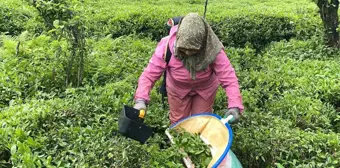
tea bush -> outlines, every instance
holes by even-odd
[[[23,1],[8,0],[0,2],[0,33],[4,33],[8,35],[12,35],[16,36],[21,34],[24,31],[29,30],[33,32],[41,32],[44,27],[37,15],[37,13],[27,4]]]
[[[279,8],[269,9],[259,5],[257,9],[252,6],[257,4],[255,1],[252,5],[248,2],[210,2],[207,14],[207,19],[217,34],[226,46],[231,47],[243,47],[249,42],[254,48],[261,49],[272,41],[277,41],[294,37],[301,39],[305,39],[317,34],[321,31],[322,27],[316,16],[314,6],[300,1],[301,9],[292,5],[291,2],[269,2],[270,5],[275,6],[271,3],[278,5],[283,5],[287,8]],[[136,2],[137,6],[124,2],[119,1],[110,3],[100,1],[99,3],[95,4],[89,2],[83,3],[88,6],[85,12],[90,24],[89,27],[94,36],[102,37],[111,34],[116,37],[133,33],[149,37],[157,41],[168,34],[165,23],[170,18],[177,16],[183,16],[190,12],[196,12],[203,14],[202,10],[197,9],[199,8],[203,9],[203,3],[199,4],[189,5],[188,8],[183,8],[186,2],[178,1],[172,1],[163,3],[159,2],[141,1]],[[105,3],[106,7],[97,10],[101,3]],[[237,9],[241,9],[248,12],[240,13]],[[222,9],[220,5],[225,5],[227,10]],[[110,12],[113,10],[117,11],[114,13]],[[157,6],[153,3],[159,3]]]
[[[148,107],[145,123],[155,129],[150,139],[144,145],[118,134],[118,118],[124,104],[133,106],[132,100],[136,87],[138,78],[151,57],[160,38],[167,34],[165,23],[168,18],[194,12],[202,13],[203,1],[162,0],[158,1],[144,0],[84,1],[66,1],[77,15],[66,25],[70,26],[81,21],[86,49],[83,84],[77,88],[66,85],[65,80],[70,59],[77,53],[72,50],[75,40],[65,35],[62,20],[53,22],[54,29],[48,30],[39,12],[25,1],[10,1],[0,2],[0,15],[1,32],[11,32],[0,37],[0,166],[29,167],[183,167],[178,147],[170,144],[164,132],[169,126],[168,107],[164,109],[158,89],[160,82],[158,81],[151,92],[151,103]],[[209,2],[207,15],[208,21],[226,46],[225,50],[238,76],[245,108],[244,115],[239,124],[232,125],[234,137],[232,148],[244,167],[339,167],[340,132],[340,84],[338,50],[324,47],[320,41],[321,23],[314,4],[308,0],[290,1],[271,1],[241,0],[236,2],[216,1]],[[219,88],[214,106],[214,114],[223,115],[227,106],[227,97],[223,88]]]
[[[340,51],[337,49],[333,48],[329,48],[326,46],[320,44],[324,43],[322,42],[322,38],[318,37],[313,37],[312,39],[304,41],[298,40],[283,41],[277,42],[273,42],[266,50],[267,54],[271,56],[279,56],[293,58],[297,60],[304,60],[308,59],[313,60],[334,60],[339,59],[337,55],[340,55]]]
[[[262,61],[253,61],[253,67],[245,71],[241,71],[239,76],[242,89],[247,91],[255,97],[251,103],[246,105],[252,109],[255,106],[265,111],[270,112],[291,120],[301,128],[313,128],[316,123],[323,128],[329,128],[335,130],[339,130],[338,126],[339,108],[338,100],[339,86],[339,68],[337,59],[319,60],[310,59],[304,60],[297,60],[293,58],[287,57],[284,54],[280,55],[273,55],[281,52],[271,49],[262,56],[258,56],[257,59]],[[319,121],[313,121],[312,116]]]
[[[339,61],[335,59],[335,60],[322,61],[318,60],[313,60],[297,61],[291,58],[286,57],[278,55],[272,58],[267,58],[273,56],[269,51],[262,59],[262,67],[261,71],[263,71],[278,75],[284,77],[286,83],[292,83],[287,85],[287,87],[297,89],[302,94],[317,98],[324,102],[328,102],[338,108],[339,96],[338,96],[340,85],[339,80]],[[286,66],[281,66],[283,64]]]
[[[135,36],[123,36],[115,39],[109,38],[104,38],[98,41],[90,40],[90,47],[91,51],[88,57],[89,63],[88,69],[86,70],[88,81],[97,85],[103,85],[109,82],[116,82],[124,79],[128,76],[132,74],[134,75],[136,79],[138,78],[143,69],[147,64],[153,53],[155,49],[156,43],[148,39],[139,39]]]
[[[0,48],[0,65],[2,80],[0,89],[3,93],[0,98],[1,106],[6,106],[13,99],[23,99],[33,97],[36,92],[44,92],[49,93],[54,92],[58,94],[66,88],[65,79],[66,81],[70,50],[66,40],[54,40],[51,36],[43,35],[34,38],[27,32],[25,32],[17,38],[13,38],[9,36],[2,36],[1,39],[2,46]],[[115,39],[108,38],[97,41],[88,38],[89,44],[88,48],[90,52],[87,58],[87,65],[84,71],[85,84],[104,85],[108,82],[116,82],[126,78],[131,74],[135,74],[134,79],[136,80],[153,53],[155,42],[147,39],[137,39],[137,37],[128,36]]]
[[[210,2],[207,18],[213,28],[226,46],[231,47],[243,47],[249,43],[256,49],[261,49],[272,41],[279,41],[283,39],[290,39],[294,37],[301,39],[305,39],[321,32],[322,26],[318,21],[313,5],[300,1],[301,8],[297,8],[289,2],[282,2],[278,3],[269,1],[267,5],[273,6],[272,9],[265,8],[255,2],[250,3],[245,1],[244,3],[238,2],[229,3],[223,2]],[[203,8],[204,2],[196,3],[192,3],[187,9],[182,7],[188,2],[176,1],[166,1],[163,3],[154,4],[158,2],[142,1],[138,1],[138,6],[128,3],[120,1],[109,2],[103,1],[99,1],[95,3],[88,1],[75,2],[71,1],[67,1],[71,9],[77,12],[79,16],[86,20],[84,23],[88,29],[88,37],[94,36],[101,38],[111,34],[113,38],[125,35],[134,34],[138,34],[145,37],[149,37],[157,41],[166,36],[168,31],[165,24],[169,18],[177,16],[183,16],[189,12],[194,12],[203,13],[199,8]],[[24,19],[22,22],[18,21],[18,26],[4,26],[4,31],[17,31],[16,35],[21,33],[22,30],[16,30],[16,27],[39,33],[43,32],[44,27],[51,27],[51,23],[45,23],[44,19],[38,15],[39,12],[31,6],[24,2],[26,14],[19,14],[17,15],[24,18],[28,15],[28,22]],[[11,8],[16,10],[17,4],[15,1],[9,1]],[[14,21],[19,19],[4,18],[4,24],[14,25],[10,22],[6,22],[6,20]],[[273,4],[286,6],[286,8],[275,8]],[[243,8],[248,12],[241,13],[236,9]],[[221,10],[220,5],[225,5],[227,10]],[[257,4],[257,8],[252,7]]]
[[[149,108],[146,120],[147,124],[156,128],[155,133],[149,141],[149,145],[141,145],[123,137],[117,133],[117,119],[123,104],[132,104],[131,99],[134,93],[135,83],[138,77],[151,56],[156,43],[146,39],[141,40],[131,36],[114,39],[109,38],[96,41],[90,41],[91,50],[89,58],[91,62],[87,68],[89,77],[92,81],[87,84],[101,85],[105,87],[87,87],[76,89],[69,88],[58,96],[64,99],[56,99],[47,93],[39,93],[34,96],[39,100],[29,101],[25,104],[16,101],[12,102],[12,106],[4,109],[1,114],[3,128],[1,141],[5,143],[8,148],[12,149],[12,162],[16,165],[46,165],[65,166],[69,165],[90,166],[106,166],[111,165],[133,167],[130,161],[139,162],[139,166],[148,165],[161,166],[178,165],[179,162],[168,162],[180,157],[175,148],[169,147],[166,142],[164,132],[169,125],[168,114],[162,107],[160,97],[155,86],[151,93],[152,103]],[[233,149],[245,166],[256,167],[277,163],[288,166],[312,166],[313,163],[326,166],[339,164],[335,161],[339,155],[330,155],[339,149],[334,138],[339,119],[334,103],[337,99],[329,89],[337,89],[336,74],[338,68],[336,60],[299,60],[271,55],[272,51],[257,56],[254,50],[249,48],[226,48],[227,53],[239,76],[246,109],[245,118],[234,130],[235,137]],[[226,95],[221,88],[216,99],[215,112],[221,115],[226,106]],[[303,150],[311,154],[305,155],[295,154],[293,150]],[[129,62],[127,64],[111,62],[111,58]],[[325,138],[317,142],[313,139],[316,134]],[[299,147],[313,142],[315,149],[309,146]],[[120,69],[119,73],[113,69],[106,69],[111,66]],[[317,88],[326,94],[316,95]],[[334,85],[321,87],[320,82]],[[321,162],[323,157],[329,158],[327,162]],[[3,47],[10,46],[10,39]],[[315,77],[328,75],[326,79]],[[291,148],[290,144],[297,144],[296,148]],[[267,149],[264,144],[272,144]],[[260,143],[252,146],[253,141]],[[46,98],[53,100],[39,101]],[[137,158],[142,153],[146,156]],[[328,146],[317,146],[323,143]],[[37,72],[47,72],[41,70]],[[16,42],[11,45],[15,46]]]
[[[248,111],[242,123],[234,129],[235,137],[232,148],[241,161],[242,164],[248,167],[275,167],[277,163],[285,167],[337,167],[340,165],[339,160],[339,134],[332,132],[324,133],[321,131],[306,131],[295,128],[293,123],[289,120],[285,120],[280,117],[271,115],[270,113],[258,111]]]
[[[299,36],[296,32],[295,24],[293,19],[288,17],[279,15],[271,16],[260,14],[246,14],[234,16],[228,16],[227,14],[220,18],[210,21],[210,23],[216,33],[220,38],[224,45],[230,47],[244,47],[249,42],[255,49],[261,49],[272,41],[279,41],[284,39],[288,40],[294,37]],[[110,19],[108,25],[114,25],[110,30],[114,37],[134,33],[144,36],[150,37],[155,40],[159,40],[163,37],[167,35],[167,30],[165,26],[165,23],[169,18],[174,17],[171,13],[158,12],[148,8],[148,10],[140,13],[132,13],[128,15],[125,13],[121,16],[117,16],[116,20]],[[183,12],[178,15],[186,15]],[[310,32],[314,32],[314,30],[306,30]],[[304,33],[307,34],[311,33]]]
[[[304,130],[307,129],[312,129],[321,128],[321,130],[327,130],[332,129],[331,119],[335,120],[336,114],[337,114],[335,110],[332,106],[324,104],[318,99],[314,99],[310,97],[294,93],[284,92],[282,97],[277,100],[267,101],[266,106],[267,112],[273,115],[281,118],[288,119],[296,126]]]
[[[144,166],[149,164],[156,165],[177,165],[170,160],[156,157],[160,155],[169,158],[180,160],[182,156],[177,154],[177,148],[169,147],[159,152],[160,145],[164,140],[164,136],[154,135],[147,146],[138,143],[122,136],[117,132],[117,120],[122,108],[122,104],[129,104],[129,100],[133,92],[133,87],[128,83],[121,81],[99,88],[94,88],[88,87],[81,89],[68,89],[64,99],[42,100],[32,100],[24,104],[17,104],[7,108],[0,114],[1,121],[0,136],[0,141],[10,147],[12,156],[11,160],[14,165],[37,166],[41,165],[48,166],[69,166],[73,165],[82,166],[114,166],[135,167]],[[152,121],[162,123],[164,119],[157,117]]]
[[[24,18],[20,18],[20,14],[16,13],[18,11],[12,12],[14,13],[10,12],[11,9],[7,7],[2,6],[0,10],[0,28],[0,32],[7,32],[8,34],[15,35],[19,34],[20,32],[24,30],[24,28],[22,24],[25,21]]]
[[[178,167],[179,163],[174,161],[181,160],[176,148],[168,146],[165,140],[164,130],[169,126],[167,115],[160,108],[160,102],[155,101],[147,115],[147,118],[152,117],[153,124],[147,121],[148,125],[163,127],[162,131],[156,132],[146,145],[141,145],[134,141],[121,136],[117,131],[117,119],[123,104],[129,104],[129,99],[134,90],[131,84],[121,81],[99,88],[68,89],[64,99],[44,100],[33,100],[24,104],[19,104],[6,108],[0,115],[1,121],[0,138],[12,151],[11,159],[14,165],[53,165],[58,167],[63,166],[120,166],[135,167],[148,165]],[[263,111],[248,111],[240,125],[234,126],[235,141],[232,148],[245,166],[258,167],[279,163],[286,166],[295,166],[300,167],[317,165],[321,166],[339,166],[337,151],[339,147],[339,139],[337,134],[331,133],[304,131],[294,128],[294,122],[282,118]],[[251,98],[245,93],[244,99],[246,104]],[[326,162],[323,158],[328,158]]]
[[[0,76],[3,76],[0,79],[0,89],[2,93],[0,99],[0,107],[7,105],[10,101],[18,98],[23,99],[34,96],[35,93],[39,91],[44,92],[55,92],[55,90],[65,87],[63,81],[65,74],[63,67],[65,60],[64,54],[68,54],[66,50],[67,44],[63,41],[52,40],[51,37],[43,35],[35,38],[32,38],[28,32],[23,32],[20,36],[16,37],[5,36],[1,36],[0,59]]]
[[[210,2],[207,18],[213,28],[226,46],[231,47],[243,47],[249,42],[254,48],[261,49],[272,41],[277,41],[294,37],[301,39],[305,39],[321,32],[322,26],[318,21],[318,17],[316,16],[315,6],[305,2],[300,2],[300,8],[294,6],[289,2],[264,2],[273,7],[271,10],[254,2],[237,2],[230,3],[222,2]],[[86,20],[85,24],[88,29],[88,36],[104,37],[110,34],[114,37],[136,33],[145,37],[150,37],[156,41],[167,35],[167,29],[165,24],[169,17],[183,16],[189,12],[196,12],[203,14],[199,8],[203,8],[204,2],[196,3],[192,3],[187,9],[182,7],[189,2],[175,1],[166,1],[163,3],[159,2],[155,5],[156,2],[144,1],[138,1],[138,6],[128,3],[120,1],[109,2],[101,1],[94,3],[87,1],[76,2],[72,1],[67,1],[70,8],[77,12],[79,16]],[[38,15],[39,12],[31,6],[26,1],[22,2],[24,5],[24,10],[17,10],[20,3],[14,1],[10,1],[4,4],[3,13],[3,23],[9,26],[2,26],[4,32],[7,31],[14,35],[18,35],[24,30],[28,30],[38,33],[42,33],[45,27],[51,27],[50,23],[45,23],[44,19]],[[18,14],[9,13],[5,10],[11,10],[18,11]],[[248,12],[241,13],[236,9],[243,8]],[[225,5],[227,10],[221,10],[220,5]],[[282,5],[286,8],[276,8],[275,5]],[[258,8],[253,8],[255,4]],[[18,19],[16,18],[22,18],[27,20]],[[5,15],[11,14],[10,17]]]
[[[270,16],[260,14],[256,15],[242,15],[234,17],[229,17],[214,21],[217,22],[212,25],[225,46],[240,47],[244,48],[246,44],[249,43],[256,49],[261,49],[271,42],[274,41],[279,41],[284,39],[288,40],[295,36],[294,29],[295,29],[290,18],[282,16]]]

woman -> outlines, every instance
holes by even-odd
[[[242,98],[240,93],[238,81],[235,72],[226,55],[222,44],[211,28],[203,18],[193,12],[183,17],[178,25],[171,28],[169,35],[160,41],[147,67],[139,78],[138,85],[134,99],[135,103],[134,108],[146,110],[146,106],[150,101],[149,94],[156,81],[159,80],[165,69],[167,74],[166,83],[168,97],[168,101],[170,109],[170,122],[173,124],[182,119],[191,115],[206,112],[212,112],[212,110],[217,90],[220,84],[224,88],[228,97],[228,110],[224,115],[233,115],[234,119],[232,123],[238,122],[240,116],[243,112],[244,108],[242,104]],[[169,64],[166,66],[165,57],[166,49],[168,42],[172,55]]]

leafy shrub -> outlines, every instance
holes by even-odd
[[[173,160],[180,160],[181,156],[178,152],[178,148],[165,145],[164,132],[155,134],[146,145],[141,145],[134,141],[121,136],[117,131],[117,118],[122,105],[128,102],[129,97],[134,89],[123,81],[100,88],[69,89],[64,100],[59,99],[44,101],[33,101],[20,105],[15,105],[4,110],[0,115],[2,128],[0,128],[0,138],[12,151],[11,161],[16,165],[36,166],[41,165],[68,166],[72,165],[85,166],[119,166],[130,167],[151,165],[156,166],[180,166]],[[248,112],[241,124],[234,129],[235,137],[233,146],[238,157],[244,166],[255,167],[277,163],[287,166],[308,166],[312,168],[312,164],[327,166],[338,166],[336,152],[339,148],[339,140],[334,133],[317,133],[300,131],[296,128],[292,129],[293,124],[289,121],[278,118],[263,112]],[[152,120],[159,122],[165,119],[157,117]],[[328,158],[327,162],[322,158]],[[301,151],[297,153],[293,151]]]
[[[166,26],[165,24],[169,17],[168,18],[166,14],[159,13],[150,9],[147,10],[149,11],[134,13],[130,13],[132,14],[120,16],[116,18],[110,19],[108,24],[113,26],[110,32],[112,33],[113,37],[118,37],[123,35],[127,35],[135,33],[145,37],[149,37],[153,39],[158,41],[163,37],[167,35],[167,31]]]
[[[245,14],[240,16],[223,16],[222,18],[211,21],[211,25],[216,33],[220,38],[224,45],[228,47],[244,47],[249,42],[255,49],[261,49],[272,41],[279,41],[284,39],[288,40],[291,38],[296,36],[295,30],[295,26],[292,22],[291,18],[278,15],[279,16],[269,16],[260,14],[254,15]],[[117,37],[128,34],[135,33],[144,36],[150,37],[154,40],[160,40],[162,37],[167,35],[167,31],[165,24],[168,18],[175,17],[169,14],[161,14],[154,11],[146,11],[142,13],[132,13],[129,15],[125,14],[116,18],[115,20],[111,19],[109,24],[114,26],[111,30],[113,37]]]
[[[26,21],[24,17],[19,15],[18,11],[10,12],[12,10],[7,7],[2,6],[0,9],[0,32],[8,32],[8,34],[13,35],[21,34],[19,33],[24,30],[24,28],[22,24]]]
[[[202,4],[206,1],[202,0],[188,0],[188,3],[191,4]]]
[[[231,9],[225,10],[219,9],[222,2],[214,3],[212,1],[208,8],[207,18],[215,31],[227,47],[243,47],[250,43],[255,49],[261,49],[272,41],[278,41],[295,37],[301,39],[308,38],[316,34],[322,25],[321,23],[315,22],[317,17],[312,14],[317,12],[312,10],[309,6],[305,9],[295,9],[290,6],[286,9],[281,8],[267,12],[268,9],[256,10],[251,7],[246,7],[247,12],[241,14],[236,10],[238,6],[243,6],[239,2],[229,3],[225,5]],[[193,5],[184,10],[183,6],[183,2],[171,2],[171,4],[163,4],[159,7],[147,2],[140,2],[138,6],[123,3],[119,5],[115,5],[115,9],[108,9],[104,8],[99,11],[95,8],[91,6],[84,12],[90,14],[88,18],[90,31],[94,36],[101,37],[111,34],[115,38],[123,35],[134,34],[138,34],[145,37],[149,37],[157,41],[167,35],[167,29],[165,24],[168,19],[177,16],[183,16],[190,12],[197,12],[203,15],[203,10],[198,10],[198,7],[204,9],[204,3]],[[112,10],[117,11],[113,15]],[[293,8],[292,11],[288,8]],[[287,13],[293,11],[293,13]]]
[[[9,35],[20,35],[23,31],[28,30],[35,32],[41,31],[43,27],[41,23],[37,17],[37,14],[24,2],[11,0],[7,0],[9,1],[0,2],[0,32]]]
[[[277,100],[273,100],[266,103],[266,108],[268,112],[273,115],[278,117],[290,120],[295,126],[300,128],[304,130],[309,128],[310,129],[315,129],[318,127],[323,129],[321,130],[327,130],[332,129],[331,119],[334,119],[336,115],[335,109],[322,103],[319,99],[315,99],[303,95],[299,95],[295,93],[284,92],[282,97]]]
[[[235,137],[232,149],[234,151],[245,167],[274,167],[279,164],[285,167],[337,167],[340,165],[339,160],[339,134],[331,132],[327,133],[319,132],[320,131],[314,132],[304,131],[297,128],[294,128],[292,122],[288,121],[276,116],[273,116],[265,112],[257,111],[253,111],[245,114],[245,117],[240,125],[235,128]]]
[[[224,49],[227,56],[235,70],[237,74],[238,75],[242,75],[241,73],[242,71],[246,71],[252,69],[256,68],[255,67],[254,65],[257,65],[258,60],[259,61],[255,50],[251,48],[247,47],[243,48],[237,48],[232,47]]]
[[[286,83],[291,83],[286,86],[297,90],[301,93],[321,100],[332,104],[337,108],[338,106],[338,95],[340,87],[339,78],[339,68],[337,60],[330,60],[326,61],[314,60],[297,61],[294,59],[286,57],[283,55],[277,55],[273,56],[271,52],[267,52],[269,53],[264,54],[265,56],[261,58],[263,62],[257,66],[262,66],[261,72],[269,72],[266,74],[276,74],[276,78],[281,78],[277,80],[281,80],[284,78]]]
[[[5,109],[0,114],[1,123],[0,134],[0,141],[10,148],[12,156],[11,161],[13,165],[22,166],[68,166],[72,165],[85,166],[99,166],[138,167],[148,165],[179,165],[169,160],[181,160],[181,156],[177,152],[178,149],[174,147],[168,147],[159,151],[161,143],[165,144],[164,138],[156,134],[150,140],[147,145],[142,145],[137,142],[122,136],[117,132],[117,120],[122,108],[122,104],[127,104],[134,91],[132,85],[122,81],[100,88],[94,88],[90,87],[75,89],[68,89],[64,96],[64,99],[40,100],[33,100],[29,101],[25,104],[17,104]],[[162,123],[163,118],[154,118],[154,122]],[[164,156],[163,158],[155,157],[157,156]]]
[[[65,51],[66,42],[53,40],[48,36],[43,35],[36,38],[31,39],[29,32],[23,32],[18,38],[14,38],[7,36],[1,36],[0,61],[1,76],[3,76],[0,86],[1,86],[0,90],[3,92],[0,98],[0,106],[8,104],[11,99],[31,97],[38,91],[51,92],[64,87],[63,81],[65,73],[63,67],[65,57],[62,55]]]
[[[252,106],[257,106],[255,107],[263,108],[268,101],[272,101],[277,99],[280,98],[285,91],[289,91],[290,89],[295,87],[296,84],[294,80],[290,80],[292,78],[284,74],[278,77],[278,73],[273,70],[267,70],[269,71],[263,70],[260,71],[256,70],[249,70],[251,71],[247,71],[241,72],[240,79],[239,78],[242,88],[242,90],[247,90],[252,91],[249,93],[253,94],[255,100],[256,101],[252,103]]]
[[[13,166],[12,165],[9,161],[11,156],[10,149],[7,147],[1,144],[0,145],[0,166],[5,168],[9,168]]]
[[[31,38],[29,33],[25,32],[18,38],[13,38],[6,36],[2,36],[2,47],[0,47],[1,56],[0,61],[1,76],[5,76],[0,84],[2,93],[1,102],[3,106],[8,105],[9,102],[17,98],[28,98],[34,96],[37,91],[49,93],[58,91],[57,93],[64,90],[66,86],[65,82],[66,78],[69,59],[69,46],[64,39],[58,41],[49,36],[43,35],[36,38]],[[131,36],[129,37],[123,37],[115,39],[109,38],[103,39],[99,41],[89,40],[90,45],[88,49],[90,53],[87,57],[86,65],[84,71],[85,84],[100,85],[104,85],[109,82],[116,82],[121,80],[128,79],[136,85],[136,81],[151,57],[157,43],[147,39],[141,40]]]
[[[245,102],[246,107],[252,110],[261,109],[275,115],[285,118],[293,120],[295,125],[303,129],[308,127],[309,128],[321,127],[327,129],[338,130],[337,124],[338,122],[337,118],[338,102],[339,85],[338,81],[339,77],[337,73],[339,70],[338,62],[334,60],[323,61],[317,60],[307,60],[301,61],[279,55],[273,55],[273,51],[257,57],[261,61],[255,61],[252,68],[245,71],[241,71],[239,78],[241,85],[243,91],[246,90],[245,94],[249,94],[254,97],[249,103]],[[300,115],[298,118],[296,114]]]
[[[338,55],[340,54],[340,50],[339,50],[335,48],[328,48],[327,46],[323,45],[322,38],[318,37],[312,37],[314,38],[306,41],[297,40],[293,40],[293,39],[288,42],[287,41],[273,42],[266,50],[267,55],[274,56],[290,57],[299,60],[304,60],[308,59],[315,60],[328,60],[337,59]]]
[[[94,84],[103,85],[109,82],[114,82],[119,81],[124,79],[130,75],[134,75],[136,80],[137,79],[147,64],[153,53],[156,47],[156,43],[148,39],[139,39],[133,36],[126,36],[114,39],[110,38],[104,38],[98,41],[91,40],[90,45],[91,51],[88,57],[88,66],[85,71],[87,75],[88,81]]]
[[[12,35],[19,37],[1,36],[0,51],[0,145],[0,168],[2,165],[2,152],[11,153],[10,162],[7,157],[3,160],[17,167],[182,167],[181,158],[178,147],[169,144],[164,132],[169,126],[168,111],[162,108],[161,99],[156,88],[151,91],[152,104],[149,105],[145,123],[155,128],[154,134],[144,146],[119,134],[117,120],[123,104],[131,104],[137,80],[155,48],[158,40],[168,34],[164,24],[168,18],[199,10],[202,15],[203,3],[191,3],[188,8],[181,7],[189,2],[177,0],[145,1],[104,1],[68,1],[71,9],[77,12],[77,17],[70,22],[71,27],[81,22],[85,29],[87,48],[86,63],[84,69],[84,87],[74,88],[67,88],[65,84],[66,69],[69,62],[74,34],[68,37],[54,38],[64,32],[63,24],[50,24],[63,22],[54,20],[54,13],[48,24],[52,29],[48,33],[42,17],[37,15],[38,11],[34,10],[24,3],[11,0],[0,3],[0,25]],[[301,1],[268,1],[259,3],[254,0],[240,2],[212,2],[208,7],[207,19],[227,47],[226,51],[239,77],[245,108],[244,116],[239,125],[233,125],[234,138],[232,148],[245,167],[340,167],[339,159],[340,103],[339,64],[338,51],[326,48],[318,44],[317,36],[307,41],[292,40],[292,38],[307,40],[320,32],[319,18],[313,6]],[[219,88],[214,107],[215,113],[222,115],[226,106],[225,90]],[[261,52],[257,52],[273,41],[277,41]],[[60,12],[64,6],[59,6],[51,12]],[[43,35],[30,35],[45,31]],[[126,36],[134,33],[140,36]]]
[[[246,44],[249,43],[256,49],[261,49],[268,44],[273,41],[279,41],[283,39],[287,40],[295,36],[294,31],[294,26],[291,22],[291,19],[287,17],[273,16],[268,16],[259,14],[261,15],[248,15],[228,17],[216,21],[211,25],[214,27],[217,34],[225,46],[240,47],[245,47]]]

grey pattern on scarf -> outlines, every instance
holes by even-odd
[[[206,69],[210,64],[214,62],[216,57],[223,47],[222,43],[220,41],[208,23],[202,17],[195,13],[190,13],[182,18],[178,26],[177,37],[176,36],[175,57],[181,60],[186,68],[190,73],[192,79],[195,80],[196,78],[196,72],[198,72]],[[179,48],[192,49],[198,50],[198,52],[191,56],[187,56],[179,50]]]

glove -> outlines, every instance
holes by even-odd
[[[146,112],[146,105],[144,100],[142,99],[136,99],[135,103],[134,108],[139,110],[144,109]]]
[[[231,108],[225,113],[225,117],[228,117],[229,115],[233,115],[234,118],[230,121],[230,124],[234,124],[239,122],[240,115],[240,111],[239,108]]]

